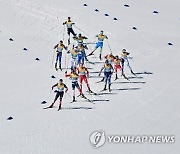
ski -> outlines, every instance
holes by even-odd
[[[49,106],[42,109],[48,109],[53,108],[55,107],[51,107]]]
[[[75,101],[71,101],[70,103],[74,103],[78,101],[76,99]]]
[[[98,95],[98,94],[92,91],[85,91],[88,92],[90,94],[94,95]]]
[[[99,80],[101,81],[97,81],[96,83],[100,83],[105,81],[103,80]]]
[[[87,101],[92,103],[93,101],[86,97],[87,96],[81,95],[76,96],[78,97],[82,96],[80,97],[84,99],[86,100],[87,100]],[[93,102],[93,104],[94,104],[94,103]]]

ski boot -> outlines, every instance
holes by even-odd
[[[60,63],[59,68],[62,72],[62,70],[61,65]]]
[[[115,80],[119,79],[118,78],[118,77],[116,73]]]
[[[57,111],[61,110],[61,105],[60,103],[58,110]]]
[[[110,93],[111,91],[111,87],[110,89],[111,84],[109,84],[108,89]]]
[[[55,67],[56,71],[58,70],[57,65],[57,63],[55,63]]]
[[[131,73],[136,76],[136,75],[131,69]]]
[[[54,103],[52,103],[49,107],[49,108],[53,108]]]
[[[101,54],[100,53],[99,58],[101,61],[102,59]]]
[[[87,56],[85,56],[85,59],[88,63],[89,59],[88,61]]]
[[[76,100],[75,101],[75,96],[73,96],[73,101],[71,102],[75,102]]]
[[[105,85],[103,90],[107,90],[106,85]]]
[[[82,92],[81,97],[84,98],[85,98],[84,94]]]

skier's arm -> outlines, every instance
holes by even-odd
[[[58,84],[58,83],[52,86],[52,91],[53,89],[53,88],[57,86]]]
[[[64,45],[64,49],[67,50],[68,48],[68,47]]]
[[[87,68],[86,69],[87,76],[89,79],[89,72]]]
[[[89,39],[85,36],[83,36],[83,39]]]
[[[65,92],[67,93],[68,89],[68,87],[64,84],[65,89],[66,88]]]
[[[62,24],[65,25],[67,22],[66,21]]]
[[[57,43],[54,47],[55,50],[58,46],[58,45]]]
[[[105,34],[105,38],[108,39],[108,38]]]
[[[111,74],[113,74],[114,70],[113,66],[111,64],[111,70],[112,68]]]
[[[69,74],[68,75],[66,70],[65,75],[65,77],[70,77],[71,75],[71,73]]]

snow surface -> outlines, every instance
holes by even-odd
[[[0,154],[60,154],[58,153],[68,154],[100,153],[115,154],[119,153],[126,154],[179,154],[180,125],[179,122],[180,118],[179,105],[180,97],[179,93],[180,89],[180,71],[179,67],[180,63],[180,29],[180,4],[179,0],[136,0],[132,1],[128,0],[116,1],[76,0],[68,0],[64,1],[54,0],[1,0],[0,3],[0,108]],[[95,35],[102,29],[108,35],[110,47],[115,55],[120,53],[123,48],[127,49],[133,58],[130,62],[133,69],[139,78],[131,78],[131,84],[122,78],[112,83],[112,94],[93,96],[86,94],[86,96],[93,100],[98,99],[93,104],[78,98],[78,102],[71,104],[71,99],[67,94],[62,103],[63,110],[57,112],[58,101],[55,109],[43,110],[43,107],[49,106],[55,95],[51,90],[51,86],[57,82],[62,77],[69,88],[69,94],[71,95],[71,85],[70,80],[64,78],[64,70],[56,72],[52,66],[53,49],[54,45],[63,37],[63,23],[69,15],[76,24],[74,30],[78,33],[80,32],[88,37],[90,42],[96,41]],[[175,135],[176,139],[175,144],[106,144],[102,147],[98,149],[93,149],[89,142],[89,135],[96,130],[104,130],[106,134],[131,135]],[[103,83],[95,83],[101,78],[95,77],[99,74],[91,72],[100,70],[102,63],[98,63],[94,66],[86,62],[86,66],[90,68],[90,85],[94,91],[99,92],[103,87]],[[110,52],[106,40],[102,51],[104,55]],[[64,60],[69,61],[69,57],[64,54],[63,61],[63,67],[65,67]],[[89,61],[97,62],[99,59],[92,56]],[[42,105],[41,102],[45,100],[49,103]],[[133,77],[127,70],[127,77]],[[6,120],[10,116],[14,118],[10,121]],[[126,3],[131,7],[123,7]],[[143,72],[149,72],[152,74],[143,74]],[[54,79],[50,78],[53,74],[56,78]],[[67,36],[65,32],[65,41],[67,41]],[[15,41],[8,41],[11,37]],[[98,50],[94,54],[98,57]],[[158,11],[158,14],[154,14],[153,11]],[[107,98],[111,101],[102,101]],[[41,61],[35,61],[37,57]],[[174,45],[168,46],[169,42]],[[137,30],[131,28],[136,26]],[[25,52],[23,48],[29,49]],[[100,12],[95,12],[96,8]],[[117,17],[117,21],[112,19]],[[95,45],[91,45],[92,50]],[[110,14],[106,17],[104,14]],[[83,4],[87,4],[86,8]]]

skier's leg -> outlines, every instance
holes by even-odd
[[[57,64],[59,56],[59,53],[57,53],[55,65],[56,70],[57,68]]]
[[[58,111],[61,109],[62,100],[64,93],[65,92],[60,92],[60,99]]]
[[[107,76],[108,78],[107,74],[104,74],[105,83],[104,90],[106,90],[107,82],[107,78],[108,80]]]
[[[72,83],[72,87],[73,97],[73,103],[75,100],[75,83]]]
[[[68,46],[70,43],[70,28],[67,29],[68,37]]]
[[[62,52],[60,52],[59,55],[59,67],[61,70],[61,64],[62,56]]]
[[[98,42],[95,47],[95,48],[88,56],[92,55],[99,46],[99,42]]]
[[[85,82],[89,91],[91,91],[88,81],[86,75],[84,78],[84,82]]]
[[[79,85],[77,81],[75,85],[78,90],[80,94],[81,96],[82,94],[82,90]]]
[[[53,102],[50,106],[50,107],[54,107],[53,106],[60,95],[60,94],[61,93],[57,92]]]
[[[102,54],[103,42],[100,42],[99,44],[100,50],[100,54],[99,57],[101,61],[102,59]]]
[[[76,35],[73,29],[71,27],[71,33],[74,35],[72,36],[76,36]]]
[[[84,76],[80,75],[80,88],[82,91],[82,87],[83,77]]]
[[[108,86],[109,92],[111,89],[110,90],[111,83],[111,75],[109,75],[108,78]]]
[[[81,63],[84,64],[84,57],[85,59],[84,54],[81,59]]]

